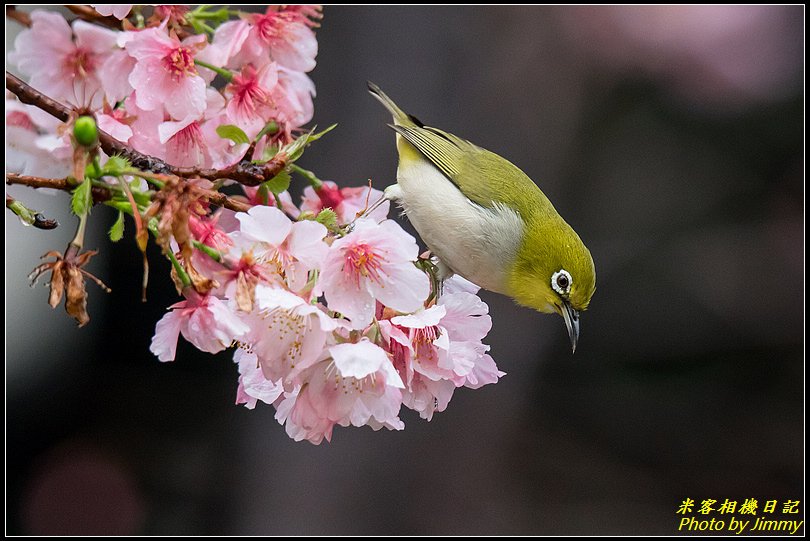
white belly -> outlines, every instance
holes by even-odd
[[[429,249],[456,273],[486,289],[501,293],[505,293],[506,271],[514,260],[522,237],[523,222],[515,211],[506,207],[486,208],[472,202],[446,177],[428,161],[411,162],[398,169],[399,203]]]

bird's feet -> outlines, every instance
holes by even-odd
[[[428,250],[421,254],[417,262],[417,266],[421,268],[428,274],[431,284],[431,294],[428,300],[428,304],[434,301],[440,297],[443,291],[443,287],[444,281],[453,275],[454,271],[437,257]]]
[[[361,218],[369,215],[382,205],[384,202],[389,201],[397,203],[401,200],[402,192],[398,184],[394,184],[387,187],[383,192],[383,196],[371,205],[357,213],[356,217],[346,227],[347,233],[352,231],[357,220]]]

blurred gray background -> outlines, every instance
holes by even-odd
[[[130,236],[112,246],[103,236],[115,216],[106,208],[94,210],[91,247],[103,252],[89,267],[114,290],[109,296],[89,284],[91,324],[78,330],[60,308],[50,311],[44,286],[29,290],[25,276],[47,249],[63,249],[74,233],[66,196],[9,192],[60,219],[62,227],[52,232],[25,229],[6,212],[6,498],[7,533],[285,534],[677,534],[677,506],[684,498],[725,500],[801,500],[804,486],[803,323],[804,310],[803,7],[327,7],[319,37],[315,123],[340,127],[309,150],[301,164],[342,184],[386,186],[395,180],[395,150],[385,111],[364,90],[370,78],[419,119],[469,139],[512,160],[536,181],[593,251],[599,287],[583,319],[580,347],[572,358],[562,319],[531,312],[496,294],[482,293],[492,312],[491,353],[507,376],[494,386],[457,392],[448,409],[427,423],[404,409],[405,432],[337,428],[331,444],[294,443],[273,419],[273,407],[235,407],[236,371],[229,352],[211,357],[181,342],[175,363],[161,364],[147,351],[156,321],[176,298],[165,261],[154,251],[148,303],[140,303],[140,256]]]

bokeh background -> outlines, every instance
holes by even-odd
[[[50,311],[44,287],[28,289],[26,275],[46,250],[63,248],[73,234],[66,197],[11,191],[64,224],[53,232],[25,229],[6,212],[6,507],[8,533],[285,534],[677,534],[676,508],[684,498],[725,500],[800,500],[804,517],[804,268],[803,53],[804,7],[326,7],[314,80],[318,89],[315,123],[340,127],[310,150],[302,163],[327,180],[383,188],[395,180],[395,151],[385,112],[365,91],[366,78],[377,82],[410,113],[506,156],[534,178],[593,251],[599,288],[583,320],[580,347],[572,358],[562,320],[515,306],[506,298],[484,292],[492,312],[491,353],[507,375],[495,386],[457,392],[448,410],[427,423],[405,410],[403,433],[337,428],[331,444],[294,443],[273,419],[273,407],[235,407],[236,371],[228,353],[209,356],[181,343],[176,362],[162,365],[147,351],[155,323],[175,297],[165,262],[154,252],[148,304],[140,303],[140,255],[130,238],[112,246],[103,236],[114,218],[107,208],[94,211],[92,246],[103,250],[90,267],[114,289],[109,296],[89,286],[91,323],[79,331],[61,310]]]

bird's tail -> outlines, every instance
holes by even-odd
[[[404,112],[375,84],[369,81],[367,81],[368,90],[377,100],[381,102],[386,109],[392,114],[395,125],[411,126],[415,125],[421,127],[424,125],[414,117]]]

